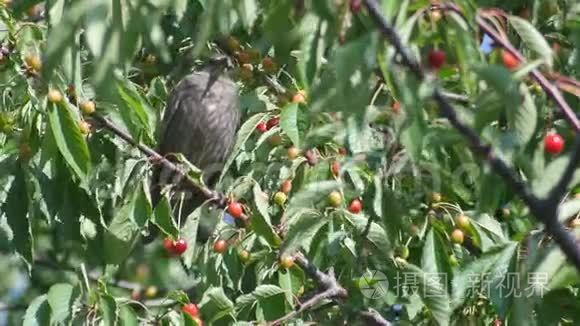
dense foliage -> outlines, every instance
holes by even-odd
[[[0,0],[0,301],[7,323],[31,325],[65,324],[246,325],[258,322],[308,323],[396,322],[417,325],[481,324],[548,325],[580,323],[579,276],[534,212],[486,161],[489,157],[474,154],[466,136],[441,115],[432,90],[440,88],[461,120],[529,185],[530,192],[541,198],[550,191],[574,157],[577,118],[561,112],[562,102],[576,109],[580,103],[580,4],[573,0],[458,0],[454,2],[418,0],[381,1],[382,13],[408,52],[399,54],[367,9],[367,0],[126,0],[52,0],[45,5],[36,0]],[[152,208],[149,194],[151,167],[158,163],[103,124],[103,117],[146,147],[154,148],[167,94],[180,78],[217,51],[231,56],[235,64],[232,76],[240,83],[243,124],[216,190],[231,199],[225,208],[208,202],[183,221],[174,221],[168,199]],[[570,180],[556,217],[573,232],[579,225],[580,198],[573,191],[580,178],[577,172]],[[206,244],[195,241],[200,220],[215,222],[215,233]],[[526,58],[525,63],[482,30],[481,21]],[[540,72],[563,94],[559,100],[529,75]],[[159,238],[145,246],[140,239],[150,224],[161,230]],[[185,164],[194,183],[200,180],[196,168]],[[411,57],[421,64],[415,68],[406,58]],[[413,67],[426,75],[421,80]]]

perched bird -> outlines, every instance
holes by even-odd
[[[191,163],[203,171],[203,178],[208,187],[214,186],[232,149],[240,122],[240,106],[238,86],[227,74],[230,65],[229,58],[222,56],[215,56],[200,70],[186,76],[176,86],[169,95],[159,131],[158,153],[175,162],[176,154],[180,153]],[[180,178],[160,164],[155,164],[153,171],[151,194],[154,207],[160,201],[163,189],[168,185],[173,185],[173,190],[179,190],[179,194],[174,192],[171,201],[175,217],[183,224],[188,215],[208,199],[200,191],[182,184]],[[211,231],[201,223],[198,235],[200,241],[207,240]],[[156,230],[150,230],[150,234],[146,239],[147,243],[156,235]]]

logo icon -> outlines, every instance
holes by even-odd
[[[386,296],[388,289],[388,281],[386,277],[382,272],[378,271],[373,271],[369,270],[364,273],[359,280],[359,287],[363,296],[369,299],[377,299]]]

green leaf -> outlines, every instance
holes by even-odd
[[[533,100],[525,84],[520,84],[520,92],[523,94],[524,100],[522,105],[517,107],[509,108],[507,112],[508,124],[514,131],[515,136],[518,143],[522,148],[527,145],[534,135],[536,129],[538,113]]]
[[[174,220],[170,205],[167,197],[163,196],[160,201],[155,208],[151,222],[156,225],[159,229],[167,235],[172,237],[177,238],[179,231],[177,226]]]
[[[12,230],[13,236],[12,240],[16,250],[27,263],[29,267],[33,260],[33,235],[29,219],[29,197],[24,172],[19,165],[14,170],[14,179],[2,208],[6,215],[8,224]]]
[[[258,214],[254,214],[251,219],[251,223],[252,227],[257,234],[262,237],[271,245],[276,247],[280,244],[281,240],[272,227],[270,217],[268,211],[268,196],[263,192],[258,184],[254,182],[253,190],[254,202],[257,208],[256,213]]]
[[[505,107],[508,110],[513,110],[516,108],[520,107],[521,102],[521,96],[518,90],[518,85],[508,70],[500,66],[493,65],[491,66],[476,67],[475,71],[492,89],[496,91]]]
[[[118,264],[122,262],[130,252],[133,240],[140,228],[144,226],[151,213],[151,205],[148,198],[144,192],[143,188],[139,188],[133,195],[130,201],[117,210],[112,220],[107,227],[107,231],[105,235],[105,241],[104,245],[106,261],[112,264]]]
[[[450,285],[448,283],[453,275],[451,267],[449,263],[449,256],[447,253],[448,244],[444,242],[439,233],[435,232],[435,228],[431,228],[426,237],[421,260],[421,266],[425,273],[438,274],[446,274],[447,278],[445,283],[441,284],[442,288],[446,288]]]
[[[453,294],[452,305],[454,309],[460,306],[473,298],[466,297],[470,290],[479,285],[483,280],[480,278],[486,275],[493,275],[495,282],[503,281],[503,276],[508,272],[510,263],[515,254],[518,247],[518,243],[511,242],[488,251],[477,259],[471,262],[457,274],[453,280]]]
[[[319,19],[317,23],[317,27],[316,32],[310,33],[306,35],[302,43],[300,56],[298,59],[298,70],[306,90],[308,90],[310,86],[313,82],[324,58],[325,40],[323,36],[326,32],[328,27],[327,23]]]
[[[367,240],[371,242],[375,246],[377,251],[382,254],[384,258],[391,258],[391,252],[392,246],[388,235],[386,231],[378,224],[371,221],[369,231],[367,236]],[[369,222],[369,219],[361,216],[352,216],[351,219],[353,223],[356,228],[357,232],[361,233],[365,231]]]
[[[541,198],[547,197],[547,196],[560,179],[563,172],[569,164],[570,160],[570,154],[559,157],[552,161],[545,169],[532,183],[532,188],[535,195]],[[569,183],[570,185],[574,185],[580,182],[580,169],[577,168],[574,174],[572,179]]]
[[[51,309],[51,323],[56,324],[64,323],[72,318],[71,314],[74,303],[80,295],[80,288],[64,283],[52,285],[49,290],[47,299]]]
[[[23,326],[39,326],[50,325],[50,307],[47,300],[47,295],[42,295],[35,298],[30,304],[26,310],[23,322]]]
[[[84,38],[87,45],[93,55],[98,58],[102,56],[102,51],[105,50],[105,44],[107,33],[107,20],[108,16],[112,10],[112,3],[105,0],[90,1],[99,5],[86,13],[84,26],[85,28]]]
[[[150,139],[154,138],[151,131],[155,130],[155,114],[152,109],[142,96],[137,91],[133,85],[132,86],[128,80],[123,83],[118,83],[117,88],[118,94],[120,98],[119,103],[119,112],[125,124],[130,131],[132,136],[137,139],[143,134],[147,134]]]
[[[102,315],[103,321],[105,325],[116,325],[119,319],[119,308],[115,300],[111,295],[105,294],[100,297],[100,308]]]
[[[580,213],[580,199],[572,199],[574,200],[567,201],[562,204],[558,207],[558,221],[563,222],[572,217]]]
[[[259,113],[246,120],[240,128],[237,134],[237,139],[235,144],[230,155],[223,168],[222,172],[220,176],[220,183],[223,178],[227,172],[237,156],[241,151],[243,146],[251,135],[255,132],[256,127],[263,119],[266,115],[266,113]]]
[[[43,68],[43,77],[49,80],[56,70],[56,66],[61,62],[67,49],[75,44],[74,39],[77,30],[80,25],[85,14],[99,10],[104,5],[99,1],[85,0],[75,1],[72,5],[65,8],[66,14],[63,14],[63,19],[55,26],[49,29],[48,36],[44,53]]]
[[[367,71],[372,68],[376,61],[376,50],[378,37],[376,33],[367,33],[354,40],[349,42],[342,46],[337,48],[333,54],[332,65],[336,70],[337,88],[342,88],[349,83],[355,72],[360,69]]]
[[[553,64],[553,51],[548,43],[542,35],[531,23],[524,19],[517,16],[509,16],[508,19],[510,23],[514,28],[516,32],[522,39],[522,40],[526,45],[528,47],[535,52],[544,59],[545,63],[551,68]]]
[[[320,214],[317,210],[307,209],[303,209],[293,216],[291,220],[288,223],[288,230],[284,238],[282,252],[292,253],[301,248],[308,250],[313,239],[317,232],[325,225],[329,222],[329,219]]]
[[[186,252],[182,256],[184,264],[187,268],[191,268],[194,260],[194,256],[196,252],[197,237],[200,220],[202,216],[202,210],[204,206],[201,205],[194,210],[187,218],[182,228],[180,233],[182,238],[187,242],[188,246]]]
[[[49,103],[48,108],[48,118],[51,131],[60,152],[67,163],[81,180],[81,184],[86,184],[86,178],[91,168],[90,153],[86,142],[79,128],[78,124],[74,119],[67,104],[63,101],[58,104]]]
[[[138,316],[137,314],[131,306],[127,305],[123,305],[120,307],[119,314],[119,325],[122,326],[138,326],[139,324]]]
[[[266,285],[261,285],[256,288],[253,292],[253,295],[258,299],[269,299],[267,298],[277,295],[286,293],[284,292],[286,291],[277,286],[273,285],[265,284]]]
[[[295,103],[291,103],[283,108],[280,115],[280,125],[282,129],[291,140],[295,146],[300,147],[300,143],[298,125],[298,114],[299,106]]]
[[[302,208],[312,208],[315,204],[325,200],[330,192],[339,189],[340,185],[337,181],[322,181],[321,182],[311,183],[305,186],[291,198],[284,214],[285,218],[287,219],[297,213]]]
[[[212,322],[221,318],[233,312],[234,306],[233,302],[228,298],[224,292],[223,288],[213,287],[207,290],[204,294],[199,304],[200,305],[201,315],[209,319],[208,322]]]
[[[283,293],[271,296],[267,298],[258,298],[258,304],[257,313],[258,315],[262,314],[265,320],[270,321],[280,318],[286,314],[286,302],[285,295]]]
[[[437,323],[439,325],[450,325],[450,319],[452,311],[450,304],[450,299],[446,288],[443,284],[445,279],[446,274],[431,274],[425,272],[415,265],[407,264],[403,267],[403,271],[408,274],[405,275],[405,280],[412,280],[418,287],[418,293],[421,299],[430,312],[432,317]]]
[[[238,13],[245,28],[248,30],[252,29],[253,25],[257,18],[259,12],[255,0],[236,0],[235,8],[236,8]]]

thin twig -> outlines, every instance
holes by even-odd
[[[331,300],[339,298],[345,299],[348,295],[348,293],[337,281],[332,270],[327,274],[321,272],[318,268],[305,258],[303,254],[299,253],[295,255],[295,262],[304,270],[306,274],[316,282],[320,288],[320,292],[317,293],[311,298],[299,305],[298,309],[271,323],[272,326],[281,324],[286,321],[315,306],[325,300]]]
[[[365,325],[384,326],[389,326],[392,324],[386,320],[376,311],[372,309],[367,310],[369,311],[362,311],[358,313],[362,316],[360,317],[365,321]]]
[[[225,197],[218,193],[196,182],[184,171],[178,166],[161,155],[149,147],[135,140],[127,133],[105,118],[95,113],[92,117],[104,127],[128,143],[136,147],[147,156],[159,164],[161,164],[172,172],[186,179],[189,185],[198,189],[203,193],[203,195],[209,199],[218,206],[225,207]]]

